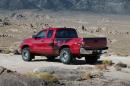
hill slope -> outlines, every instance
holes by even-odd
[[[0,0],[0,8],[3,9],[9,9],[13,10],[22,9],[43,9],[60,10],[82,10],[96,12],[104,12],[121,13],[126,13],[130,12],[130,0]]]

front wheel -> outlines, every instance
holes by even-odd
[[[62,63],[66,64],[70,64],[72,60],[72,56],[71,52],[69,48],[63,48],[60,53],[60,59]]]
[[[26,47],[22,49],[22,59],[25,61],[31,61],[34,57],[33,53],[32,55],[28,47]]]

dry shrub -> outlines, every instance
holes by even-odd
[[[84,72],[81,76],[81,80],[86,80],[94,78],[100,78],[103,74],[104,73],[100,70],[95,69],[93,70]]]
[[[12,53],[11,52],[8,48],[1,50],[1,53],[8,54]]]
[[[101,64],[99,65],[95,65],[97,69],[101,70],[104,71],[102,70],[107,70],[107,65],[105,64]]]
[[[91,73],[87,72],[83,73],[81,76],[81,80],[87,80],[92,78],[91,75]]]
[[[113,60],[103,60],[103,62],[101,62],[105,65],[110,66],[113,64],[112,61]]]
[[[12,53],[16,55],[19,55],[20,53],[19,48],[20,42],[16,42],[12,44],[9,48],[9,49],[11,52]]]
[[[57,81],[58,79],[53,75],[49,73],[45,72],[38,72],[32,73],[34,72],[30,72],[25,74],[27,77],[36,78],[37,78],[49,81]]]

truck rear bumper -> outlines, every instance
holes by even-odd
[[[80,53],[81,55],[92,54],[96,53],[100,54],[104,54],[102,52],[103,50],[107,50],[109,48],[107,47],[103,48],[98,48],[100,49],[96,48],[80,48]]]

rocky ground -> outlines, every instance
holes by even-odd
[[[94,85],[99,86],[129,86],[130,84],[127,80],[114,79],[114,78],[104,76],[103,73],[99,73],[99,70],[97,74],[97,72],[90,73],[90,71],[93,71],[96,69],[93,70],[93,68],[87,68],[86,70],[86,67],[82,69],[81,68],[79,69],[74,70],[66,69],[61,68],[63,69],[61,69],[57,67],[58,68],[54,67],[51,67],[43,68],[38,71],[43,72],[45,71],[50,73],[56,76],[57,77],[58,75],[58,80],[54,81],[49,81],[42,79],[40,79],[36,77],[29,77],[18,73],[7,69],[2,67],[0,67],[0,86],[15,86],[13,85],[18,86],[96,86]],[[86,71],[87,69],[87,73]],[[42,77],[44,77],[43,75]]]
[[[0,67],[0,86],[61,86],[58,84],[58,80],[57,82],[55,81],[56,82],[52,81],[46,81],[41,79],[35,78],[31,78],[24,75],[22,75],[18,73],[2,67]]]
[[[36,59],[31,62],[24,62],[21,57],[20,55],[0,54],[0,66],[3,66],[1,67],[0,68],[0,86],[13,86],[15,83],[15,86],[129,86],[130,84],[129,82],[130,78],[130,72],[129,61],[130,61],[128,57],[118,57],[118,60],[116,56],[107,57],[103,56],[101,58],[96,64],[92,65],[86,64],[84,60],[85,59],[77,60],[77,62],[75,64],[65,65],[61,63],[58,59],[58,58],[53,62],[48,62],[45,57],[36,57]],[[108,60],[112,60],[113,63],[112,63]],[[7,70],[10,69],[12,70]],[[16,71],[18,72],[13,72]]]

